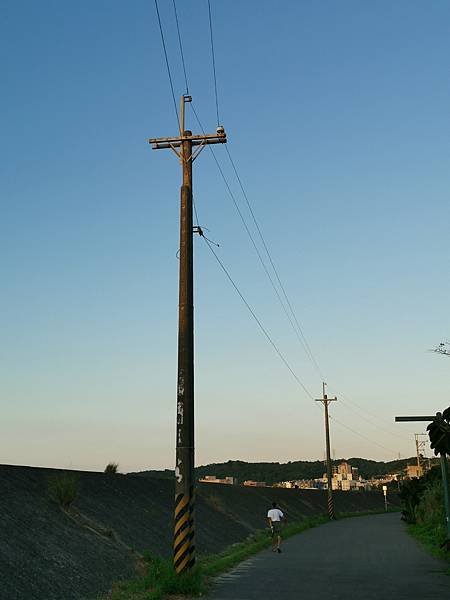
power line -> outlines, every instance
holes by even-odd
[[[212,24],[211,9],[210,0],[208,0],[209,27],[210,29],[210,38],[212,57],[213,74],[214,78],[215,97],[216,107],[217,121],[217,125],[220,125],[218,100],[217,83],[216,71],[215,60],[215,54],[214,50],[213,31]]]
[[[212,247],[210,241],[203,234],[202,236],[216,260],[224,272],[245,305],[261,329],[268,340],[276,351],[279,356],[299,384],[309,397],[310,399],[314,399],[311,393],[307,389],[298,377],[273,341],[249,304],[241,292],[223,263]],[[193,204],[196,222],[198,228],[199,222],[198,212],[195,201],[193,198]]]
[[[319,366],[317,361],[312,352],[290,301],[273,260],[250,202],[234,162],[227,147],[226,149],[227,153],[240,187],[256,228],[277,280],[297,327],[297,328],[294,327],[295,333],[306,353],[322,380],[326,379],[325,378]]]
[[[353,429],[336,419],[334,416],[330,416],[330,420],[331,418],[335,423],[369,442],[376,445],[394,455],[396,455],[396,452],[391,449],[384,446]]]
[[[341,396],[341,402],[347,409],[351,411],[358,416],[358,417],[381,431],[399,439],[406,440],[407,436],[399,434],[398,432],[394,432],[380,426],[361,414],[358,414],[357,410],[361,412],[365,412],[374,419],[378,419],[384,423],[386,421],[364,409],[357,404],[348,400],[343,400]],[[352,403],[357,409],[356,411],[351,405]]]
[[[171,89],[174,107],[178,124],[179,122],[178,110],[176,101],[171,73],[168,58],[166,47],[163,30],[157,0],[155,0],[155,4],[158,20],[161,37],[162,44],[164,52],[165,60]]]
[[[285,299],[297,326],[298,330],[294,328],[298,338],[315,368],[322,379],[325,379],[318,363],[313,354],[297,318],[283,284],[279,276],[278,271],[275,265],[260,227],[257,220],[245,189],[229,150],[226,146],[226,150],[240,187],[260,238]],[[403,436],[387,430],[381,427],[357,412],[345,400],[341,400],[345,407],[361,419],[384,432],[404,440]],[[275,290],[282,306],[286,313],[292,326],[292,320],[287,313],[284,305],[276,289]],[[368,415],[379,419],[366,410]],[[363,413],[365,409],[358,407]],[[272,286],[273,282],[269,274]],[[298,336],[300,332],[301,338]]]
[[[289,313],[286,308],[282,299],[257,246],[234,196],[213,149],[210,147],[212,153],[217,166],[232,199],[236,209],[256,251],[259,259],[267,275],[281,305],[293,329],[295,334],[310,360],[323,381],[324,377],[308,343],[287,295],[285,288],[280,278],[249,200],[234,162],[227,148],[227,153],[253,220],[271,265],[297,327],[296,328]],[[219,125],[219,113],[218,104],[217,81],[215,63],[215,58],[210,0],[208,0],[208,8],[212,57],[215,91],[217,119]],[[173,1],[178,33],[179,42],[185,77],[186,87],[188,89],[184,58],[177,14],[175,0]],[[202,131],[203,127],[193,104],[191,104],[195,116]]]
[[[285,314],[291,325],[295,334],[308,356],[307,347],[308,349],[307,342],[305,345],[299,336],[298,332],[290,315],[284,303],[264,260],[253,236],[248,226],[244,216],[232,191],[228,181],[213,149],[209,147],[212,153],[214,160],[228,192],[231,198],[251,242],[254,248],[260,262],[270,282],[272,287]],[[192,102],[192,109],[200,127],[203,132],[203,127],[193,104]]]
[[[243,295],[237,285],[232,278],[230,274],[208,240],[202,236],[211,252],[237,293],[256,322],[266,338],[272,346],[282,361],[309,398],[313,400],[313,397],[309,391],[291,367],[288,362],[275,343]]]
[[[296,330],[277,289],[264,261],[242,213],[228,181],[221,167],[213,148],[209,147],[212,153],[214,160],[228,192],[239,215],[246,231],[249,237],[263,267],[286,315],[295,331]],[[202,131],[204,131],[202,124],[192,102],[191,106],[197,121]],[[391,450],[371,440],[362,434],[355,432],[359,436],[391,452]],[[316,363],[318,371],[321,372],[320,369],[311,352],[310,359]],[[371,422],[357,413],[353,410],[358,417],[369,423]],[[264,240],[264,245],[270,258],[270,253]],[[260,231],[255,217],[254,216],[255,225],[259,231]],[[239,177],[236,169],[236,175],[241,185],[242,183]],[[271,264],[275,272],[276,272],[275,264]],[[235,285],[228,273],[227,274],[234,286]],[[350,428],[343,424],[342,426],[352,431]],[[249,202],[249,209],[254,215]],[[291,305],[291,310],[295,317],[295,314]],[[246,197],[245,189],[243,189],[243,193]],[[278,279],[282,288],[283,287],[279,278]],[[312,400],[314,398],[308,393],[308,394]],[[261,238],[263,239],[262,232],[260,232]],[[230,159],[233,165],[233,162],[230,154]],[[292,372],[290,366],[288,365],[289,370]],[[220,266],[225,270],[224,265]],[[241,299],[247,304],[244,298]],[[348,405],[347,406],[351,411],[352,409]],[[336,422],[340,424],[340,422],[336,420]],[[346,405],[348,403],[342,402]],[[240,296],[240,292],[237,290]],[[299,328],[301,332],[300,325]]]
[[[175,17],[178,36],[179,45],[182,63],[185,81],[186,87],[186,95],[189,95],[189,89],[187,76],[185,63],[184,56],[182,41],[181,37],[178,17],[176,5],[176,0],[173,0],[173,5]]]
[[[297,331],[277,289],[245,220],[223,171],[212,148],[210,148],[217,166],[240,217],[256,251],[259,259],[284,310],[298,338],[319,374],[323,377],[319,366],[305,337],[278,273],[258,223],[231,155],[227,148],[227,153],[256,228],[278,282],[298,329]],[[264,335],[297,382],[310,399],[315,400],[311,394],[292,368],[256,315],[233,280],[222,262],[214,250],[209,240],[202,234],[208,247],[252,316],[257,323]],[[155,0],[155,5],[170,86],[177,122],[179,124],[179,118],[172,77],[167,52],[163,29],[157,0]],[[217,121],[218,125],[220,124],[214,46],[210,0],[208,0],[208,9],[215,94]],[[188,94],[188,82],[182,42],[175,0],[173,0],[173,5],[177,29],[180,52],[186,86],[186,93]],[[332,417],[337,424],[358,436],[390,452],[393,451],[363,435]],[[193,105],[192,109],[202,130],[203,128]],[[194,204],[195,214],[198,226],[198,214]],[[301,338],[297,335],[299,331]]]
[[[284,304],[247,224],[213,149],[210,147],[214,160],[241,220],[281,305],[298,339],[321,378],[325,378],[305,336],[280,277],[242,182],[234,162],[227,147],[227,153],[255,226],[286,302],[296,324],[296,328]],[[313,400],[312,396],[297,376],[272,340],[252,309],[243,296],[210,244],[205,237],[205,241],[244,303],[279,356],[306,393]],[[217,119],[218,125],[220,121],[219,115],[216,69],[210,0],[208,0],[208,10],[215,93]],[[188,92],[188,84],[183,49],[175,0],[173,0],[174,10],[177,28],[180,51],[187,92]],[[157,3],[155,0],[163,45],[176,114],[178,115],[168,61]],[[370,439],[355,431],[335,419],[336,422],[351,431],[369,441]],[[191,104],[195,116],[202,130],[204,130],[193,104]],[[391,452],[392,451],[376,442],[372,442],[381,447]],[[194,204],[194,209],[198,226],[198,214]],[[368,419],[358,415],[362,419],[369,423]]]
[[[309,398],[314,401],[314,399],[310,392],[299,378],[264,327],[252,308],[249,304],[232,278],[229,272],[213,248],[209,241],[203,236],[202,236],[206,244],[237,293],[256,322],[266,338],[274,349],[279,357]],[[396,452],[389,448],[375,441],[361,433],[351,428],[334,417],[330,416],[333,421],[340,426],[367,441],[385,450],[391,454],[396,454]],[[198,221],[198,216],[196,208],[194,207],[197,223]],[[314,402],[314,403],[320,411],[320,409]]]

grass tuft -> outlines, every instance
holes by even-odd
[[[63,509],[68,510],[78,495],[79,489],[79,479],[74,473],[63,473],[59,475],[51,477],[48,482],[49,491],[51,496]]]
[[[111,462],[107,464],[104,470],[104,473],[111,474],[116,474],[118,471],[118,463],[112,462]]]
[[[205,590],[205,582],[201,565],[199,565],[190,571],[185,572],[179,575],[176,574],[171,561],[148,553],[144,553],[144,559],[146,563],[145,575],[130,581],[117,583],[108,597],[109,600],[161,600],[168,595],[198,596],[203,594]]]

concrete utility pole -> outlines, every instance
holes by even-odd
[[[224,128],[219,126],[215,134],[193,135],[191,131],[185,129],[185,104],[192,101],[192,96],[182,95],[180,105],[179,136],[174,137],[149,139],[153,149],[172,149],[179,159],[182,167],[182,175],[180,221],[179,315],[178,353],[177,404],[175,486],[174,542],[173,558],[175,571],[179,573],[194,566],[195,562],[195,533],[194,510],[195,496],[194,465],[194,354],[193,301],[193,206],[192,183],[192,163],[206,145],[227,142]]]
[[[327,471],[328,503],[327,501],[329,519],[331,520],[335,519],[334,504],[332,489],[332,467],[330,451],[329,417],[328,410],[328,404],[333,401],[337,401],[337,397],[332,398],[328,398],[325,392],[326,384],[327,383],[323,382],[323,397],[315,400],[324,404],[325,412],[325,423],[326,445]]]

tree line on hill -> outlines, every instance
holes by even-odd
[[[282,481],[289,481],[301,479],[313,479],[322,477],[326,469],[324,462],[319,460],[315,461],[295,461],[286,463],[272,462],[251,463],[238,460],[231,460],[224,463],[216,463],[200,466],[195,469],[196,479],[202,478],[206,475],[213,475],[219,478],[234,477],[241,483],[246,480],[263,481],[270,485]],[[344,461],[359,469],[359,474],[366,479],[383,476],[392,473],[398,473],[404,470],[408,464],[415,464],[416,458],[412,458],[395,460],[387,462],[358,458],[341,459],[332,461],[335,466]],[[168,469],[160,471],[154,470],[144,471],[133,474],[137,475],[168,479],[174,476],[173,470]]]

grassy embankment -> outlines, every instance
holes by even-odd
[[[404,484],[401,492],[403,513],[405,519],[408,524],[408,531],[436,556],[450,562],[450,553],[443,548],[446,538],[446,525],[444,511],[444,502],[440,467],[435,467],[419,479],[412,479]],[[447,573],[450,575],[450,568]]]
[[[106,596],[100,596],[105,600],[163,600],[166,596],[175,595],[198,596],[204,594],[211,578],[231,568],[246,559],[271,545],[271,538],[267,531],[257,531],[242,542],[234,544],[220,554],[201,557],[194,570],[176,577],[171,561],[145,553],[141,567],[142,575],[130,581],[118,582],[113,588],[112,592]],[[320,515],[285,525],[283,532],[284,539],[300,533],[306,530],[329,522],[328,516]],[[356,513],[340,513],[337,518],[346,518],[377,514],[385,511],[368,511]],[[398,512],[398,508],[388,510],[390,512]]]

